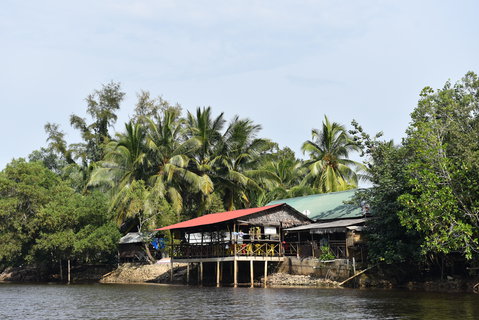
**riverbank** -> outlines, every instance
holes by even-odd
[[[126,263],[112,270],[112,266],[78,266],[72,269],[72,283],[92,282],[109,283],[129,283],[133,284],[148,283],[166,283],[183,284],[186,280],[186,264],[174,263],[173,281],[170,280],[170,272],[171,264],[167,261],[160,262],[155,264],[148,264]],[[418,291],[452,293],[476,292],[475,287],[479,279],[462,279],[450,277],[446,280],[432,279],[425,281],[397,281],[376,270],[371,270],[349,282],[347,286],[357,288],[405,289],[412,291]],[[312,274],[291,274],[282,266],[268,276],[267,287],[299,287],[334,288],[340,287],[340,281]],[[59,274],[47,275],[41,269],[32,267],[25,267],[21,268],[8,268],[0,273],[0,281],[4,282],[65,282],[65,275],[62,281]],[[258,278],[256,283],[259,287],[263,284],[263,279]],[[302,270],[307,271],[303,266]]]
[[[146,264],[124,263],[114,270],[102,276],[102,278],[98,281],[101,283],[142,283],[161,282],[161,280],[169,277],[171,266],[170,262],[164,263],[160,263],[153,264]],[[176,269],[182,266],[175,264]]]

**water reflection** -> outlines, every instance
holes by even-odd
[[[479,319],[479,296],[472,294],[441,294],[420,292],[336,289],[283,288],[256,289],[246,288],[220,288],[152,285],[69,285],[0,284],[0,319],[185,319],[417,319]]]

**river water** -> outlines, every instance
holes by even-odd
[[[387,290],[329,289],[295,288],[224,288],[157,285],[126,285],[98,284],[76,285],[28,284],[0,284],[0,319],[129,319],[295,319],[470,319],[479,319],[479,295],[471,294],[448,294]]]

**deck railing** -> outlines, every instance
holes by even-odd
[[[196,244],[187,243],[175,244],[170,248],[171,255],[176,258],[206,258],[235,256],[251,256],[274,257],[289,255],[296,255],[298,249],[296,244],[286,244],[275,241],[276,242],[249,242],[243,241],[243,243],[218,243]]]
[[[310,243],[296,243],[262,242],[253,242],[243,241],[243,243],[237,243],[233,244],[225,242],[225,243],[218,242],[214,243],[194,244],[188,243],[174,244],[170,249],[170,254],[176,258],[208,258],[236,256],[256,256],[267,257],[290,256],[319,256],[313,253],[313,249]],[[342,258],[346,257],[346,247],[344,241],[330,241],[329,248],[336,258]]]

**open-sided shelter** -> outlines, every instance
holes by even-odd
[[[286,204],[277,204],[269,206],[210,214],[161,228],[156,230],[163,231],[170,230],[172,235],[171,244],[171,263],[178,262],[195,263],[200,263],[200,270],[204,263],[217,262],[217,285],[220,281],[220,263],[230,261],[234,263],[234,284],[237,285],[237,261],[250,261],[252,271],[253,261],[264,261],[266,266],[268,261],[282,261],[284,256],[288,254],[296,254],[293,247],[289,246],[287,252],[283,244],[285,228],[293,227],[311,223],[310,219],[293,208]]]

